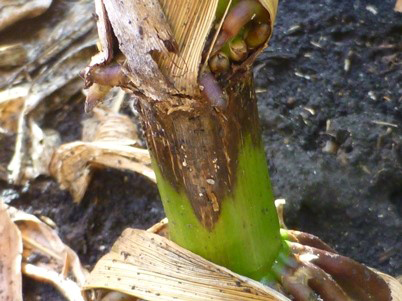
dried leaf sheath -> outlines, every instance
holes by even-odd
[[[218,2],[218,0],[203,1],[183,0],[171,1],[165,0],[161,0],[160,3],[167,17],[168,22],[171,27],[176,42],[179,46],[179,50],[177,54],[169,54],[166,56],[161,56],[159,62],[162,70],[167,70],[167,74],[173,82],[175,86],[182,94],[193,95],[195,91],[198,91],[198,75],[202,52],[213,21]]]
[[[141,230],[127,229],[114,245],[110,253],[104,256],[94,269],[84,289],[97,288],[103,288],[117,290],[147,300],[190,300],[194,301],[215,300],[254,300],[277,301],[290,301],[286,297],[269,288],[247,278],[236,274],[189,252],[163,237]]]
[[[160,100],[166,98],[169,93],[174,93],[172,85],[168,82],[155,61],[154,57],[164,53],[171,53],[169,45],[174,43],[171,31],[164,14],[157,0],[145,1],[136,0],[134,1],[104,1],[108,17],[118,41],[120,49],[127,59],[127,73],[136,89],[148,97],[153,100]]]

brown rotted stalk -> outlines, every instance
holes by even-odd
[[[315,255],[311,262],[332,276],[347,294],[355,300],[365,300],[392,301],[389,288],[384,280],[373,271],[351,259],[337,254],[311,247],[302,245],[298,243],[289,242],[290,248],[297,255],[308,254]]]
[[[327,245],[315,236],[295,231],[286,231],[291,252],[283,251],[283,242],[279,235],[279,224],[273,203],[273,198],[268,175],[263,145],[261,141],[256,102],[252,79],[251,68],[231,68],[229,60],[251,64],[258,52],[256,48],[265,44],[271,33],[268,14],[258,0],[240,0],[229,12],[223,21],[210,60],[203,62],[205,67],[207,62],[210,68],[203,68],[198,82],[203,96],[192,100],[190,110],[177,110],[172,113],[165,107],[182,103],[182,97],[173,95],[152,104],[144,94],[139,98],[138,109],[144,120],[144,126],[153,159],[159,187],[168,218],[171,222],[170,237],[180,245],[208,259],[254,279],[264,281],[278,278],[284,289],[298,301],[333,301],[364,300],[391,301],[390,292],[385,282],[372,271],[348,258],[338,255]],[[108,66],[93,66],[85,76],[87,87],[91,86],[87,100],[89,109],[112,86],[125,86],[131,84],[119,65],[115,63]],[[165,46],[169,51],[174,52],[175,47]]]

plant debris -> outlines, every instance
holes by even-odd
[[[87,271],[82,267],[79,259],[75,252],[63,243],[57,234],[56,231],[44,223],[34,216],[5,205],[0,201],[0,242],[0,259],[3,267],[0,276],[0,290],[5,300],[22,301],[22,283],[21,285],[22,274],[40,281],[51,283],[55,287],[70,301],[84,301],[81,290],[87,275]]]
[[[90,181],[93,168],[108,167],[133,171],[142,174],[155,182],[155,176],[150,164],[150,158],[148,150],[138,147],[138,140],[135,126],[131,120],[126,116],[109,111],[109,112],[97,108],[94,110],[95,118],[100,123],[96,125],[96,131],[93,135],[93,141],[77,141],[62,145],[54,154],[49,168],[51,173],[57,180],[63,189],[68,189],[76,202],[80,201],[84,195]]]

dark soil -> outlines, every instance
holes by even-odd
[[[277,196],[287,199],[286,220],[288,226],[316,234],[344,254],[385,272],[395,275],[402,274],[402,67],[402,16],[393,12],[394,1],[328,1],[281,1],[275,32],[269,48],[262,56],[257,74],[257,88],[268,91],[260,93],[260,114],[273,184]],[[339,149],[329,153],[322,151],[327,141],[331,141]],[[349,71],[344,70],[345,58],[350,60]],[[378,10],[378,15],[371,13],[369,4]],[[389,122],[394,126],[385,126],[377,121]]]
[[[323,1],[289,1],[281,0],[276,28],[270,47],[261,57],[256,65],[256,81],[264,139],[276,196],[287,199],[286,220],[289,227],[317,234],[341,253],[392,275],[399,276],[402,272],[402,89],[401,57],[402,43],[402,15],[393,11],[394,0],[350,1],[329,0]],[[23,187],[15,187],[0,181],[0,196],[10,204],[31,213],[48,216],[56,222],[62,239],[77,252],[85,265],[91,267],[108,249],[126,227],[146,228],[164,217],[156,186],[139,175],[111,170],[97,171],[82,204],[74,204],[69,194],[60,190],[52,179],[41,177]],[[50,112],[45,126],[60,130],[66,142],[79,138],[79,122],[83,115],[83,102],[72,100],[70,113]],[[48,287],[25,279],[24,288],[28,300],[64,300]],[[0,164],[4,165],[11,157],[14,138],[0,136]],[[330,140],[333,146],[329,153],[322,149]],[[350,70],[344,71],[345,59],[350,59]],[[377,15],[370,11],[369,4],[378,10]]]

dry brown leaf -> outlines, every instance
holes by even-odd
[[[57,180],[62,188],[69,190],[76,202],[80,201],[84,195],[90,180],[93,166],[100,166],[134,171],[143,175],[155,182],[155,177],[153,171],[149,166],[150,162],[148,151],[141,148],[134,147],[135,141],[125,140],[119,141],[93,142],[75,142],[63,145],[55,152],[50,165],[50,172]]]
[[[159,222],[155,224],[148,229],[146,230],[149,232],[157,234],[164,237],[168,238],[168,220],[166,217]]]
[[[0,0],[0,31],[9,26],[22,19],[27,18],[32,18],[37,16],[41,14],[47,10],[52,2],[52,0]]]
[[[150,159],[148,150],[142,148],[136,147],[138,139],[135,126],[131,120],[126,116],[112,112],[106,112],[100,109],[95,109],[95,115],[99,122],[98,131],[93,135],[96,140],[91,142],[78,141],[62,145],[55,153],[50,164],[50,172],[57,180],[62,188],[69,190],[76,202],[80,201],[84,195],[91,178],[92,170],[95,166],[109,167],[133,171],[142,174],[155,182],[155,176],[153,171],[150,166]]]
[[[87,275],[87,271],[82,267],[78,257],[73,250],[64,244],[54,230],[34,216],[18,210],[12,207],[7,207],[7,211],[12,221],[18,228],[21,234],[23,246],[23,250],[22,254],[23,260],[22,271],[28,276],[38,280],[51,283],[70,301],[83,301],[81,294],[81,288]]]
[[[21,264],[22,245],[21,234],[17,227],[15,225],[10,217],[6,207],[0,198],[0,300],[5,300],[22,301],[22,287]]]
[[[97,288],[114,290],[146,300],[266,300],[272,301],[277,300],[290,301],[286,297],[258,282],[232,272],[225,268],[214,264],[184,249],[167,239],[155,234],[146,231],[127,228],[113,246],[111,252],[104,256],[96,265],[84,287],[85,290]]]
[[[259,0],[259,1],[264,7],[268,12],[270,16],[270,19],[272,28],[273,28],[275,21],[277,12],[278,4],[278,0]]]
[[[396,0],[396,2],[394,10],[397,12],[402,12],[402,0]]]
[[[388,285],[391,291],[392,301],[402,301],[402,281],[399,279],[401,276],[397,278],[392,277],[375,269],[370,268],[382,277]],[[169,227],[167,218],[165,218],[151,227],[146,231],[157,234],[164,237],[168,237]],[[284,199],[279,199],[275,201],[275,205],[279,216],[279,214],[283,214],[283,208],[285,201]],[[281,211],[282,213],[278,213]]]

